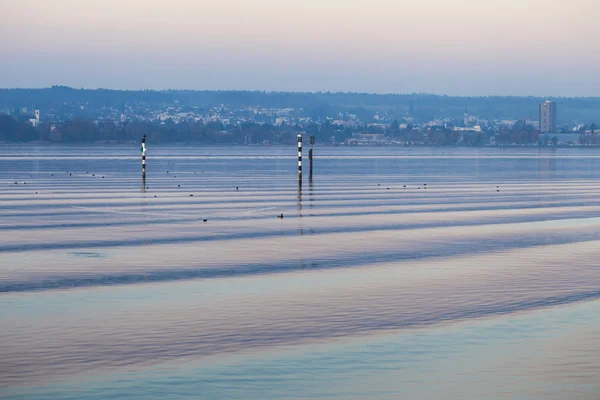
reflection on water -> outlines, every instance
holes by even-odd
[[[297,214],[298,218],[301,218],[302,218],[302,186],[301,181],[298,186],[297,205]],[[303,229],[302,220],[300,219],[298,223],[299,225],[298,231],[299,235],[303,235]]]
[[[377,335],[296,346],[281,346],[250,354],[231,354],[128,370],[105,371],[101,374],[67,378],[65,382],[32,388],[15,388],[13,394],[26,394],[28,398],[43,399],[108,398],[115,395],[135,399],[155,398],[166,393],[193,399],[200,394],[202,398],[255,399],[275,399],[296,397],[300,392],[303,398],[354,398],[387,399],[391,397],[460,399],[471,398],[507,399],[512,398],[575,399],[595,399],[600,388],[597,378],[600,356],[600,337],[597,319],[592,317],[600,311],[598,301],[503,318]]]
[[[540,148],[539,153],[539,166],[540,178],[545,179],[550,179],[554,178],[556,170],[556,158],[557,148]]]
[[[299,184],[298,188],[297,197],[297,204],[298,216],[301,217],[302,217],[302,185]]]
[[[295,178],[295,148],[156,149],[148,161],[151,184],[139,191],[139,159],[126,147],[50,148],[41,155],[36,149],[15,147],[0,153],[0,248],[0,398],[157,398],[176,388],[180,397],[227,398],[483,398],[591,398],[598,392],[599,342],[597,322],[600,280],[596,261],[600,255],[600,187],[594,177],[595,153],[564,149],[458,149],[449,154],[437,149],[319,149],[318,186],[308,179],[308,213],[303,210],[302,185]]]
[[[313,206],[314,194],[313,187],[313,183],[312,174],[309,180],[309,209],[313,209],[314,205]]]

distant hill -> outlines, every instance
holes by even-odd
[[[443,117],[460,118],[465,111],[485,119],[538,119],[538,104],[548,99],[537,97],[504,97],[500,96],[480,97],[462,97],[427,94],[393,94],[337,93],[322,92],[314,93],[288,92],[168,90],[160,91],[144,90],[134,91],[99,89],[78,89],[62,86],[55,86],[50,88],[36,89],[0,89],[0,110],[9,111],[15,108],[40,108],[42,113],[58,112],[67,105],[70,109],[75,105],[85,105],[80,113],[82,117],[92,117],[105,107],[118,108],[133,104],[144,104],[151,108],[156,105],[175,104],[176,101],[180,106],[198,106],[205,107],[223,105],[233,108],[240,108],[258,105],[269,108],[285,108],[304,109],[308,114],[318,116],[334,116],[341,111],[369,114],[376,109],[401,118],[409,113],[418,120],[426,120]],[[550,98],[558,103],[559,112],[558,123],[591,123],[600,121],[600,97],[592,98]]]

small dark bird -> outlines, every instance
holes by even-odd
[[[38,194],[38,192],[34,192],[37,194]]]
[[[420,189],[420,187],[417,188]]]
[[[170,171],[166,171],[167,175],[169,172]]]
[[[191,194],[188,196],[192,197],[195,195]]]
[[[389,186],[387,189],[388,190],[390,190]]]
[[[381,186],[381,184],[378,184],[378,186]]]
[[[497,189],[497,192],[499,192],[499,189]]]
[[[207,222],[207,219],[203,219],[203,222]]]
[[[193,173],[196,174],[196,171]]]
[[[92,174],[92,176],[95,176],[95,174]]]
[[[236,191],[239,190],[239,187],[236,187]]]
[[[403,185],[403,188],[406,188],[406,185]]]
[[[104,178],[104,176],[101,177]]]
[[[177,186],[180,187],[180,185]]]
[[[52,173],[51,176],[54,176]]]
[[[146,188],[147,189],[149,189],[148,185]]]
[[[154,195],[154,199],[155,198],[158,196]]]
[[[15,182],[13,183],[17,184],[19,183]]]
[[[69,174],[69,176],[72,176],[72,174]]]
[[[276,217],[279,219],[283,219],[283,213],[282,213]]]

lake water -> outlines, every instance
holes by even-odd
[[[149,143],[147,189],[142,186],[139,146],[0,147],[0,399],[317,399],[328,398],[353,399],[600,399],[600,155],[595,150],[535,148],[485,149],[315,147],[314,179],[309,179],[306,156],[302,188],[298,187],[295,147],[160,147]]]

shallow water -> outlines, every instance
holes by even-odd
[[[149,149],[147,188],[142,188],[139,153],[137,146],[3,147],[0,154],[0,397],[17,399],[134,398],[397,398],[596,398],[600,392],[600,327],[595,318],[600,310],[600,186],[596,179],[600,153],[583,149],[530,149],[316,148],[314,179],[305,172],[302,187],[298,188],[295,147],[156,147]]]

